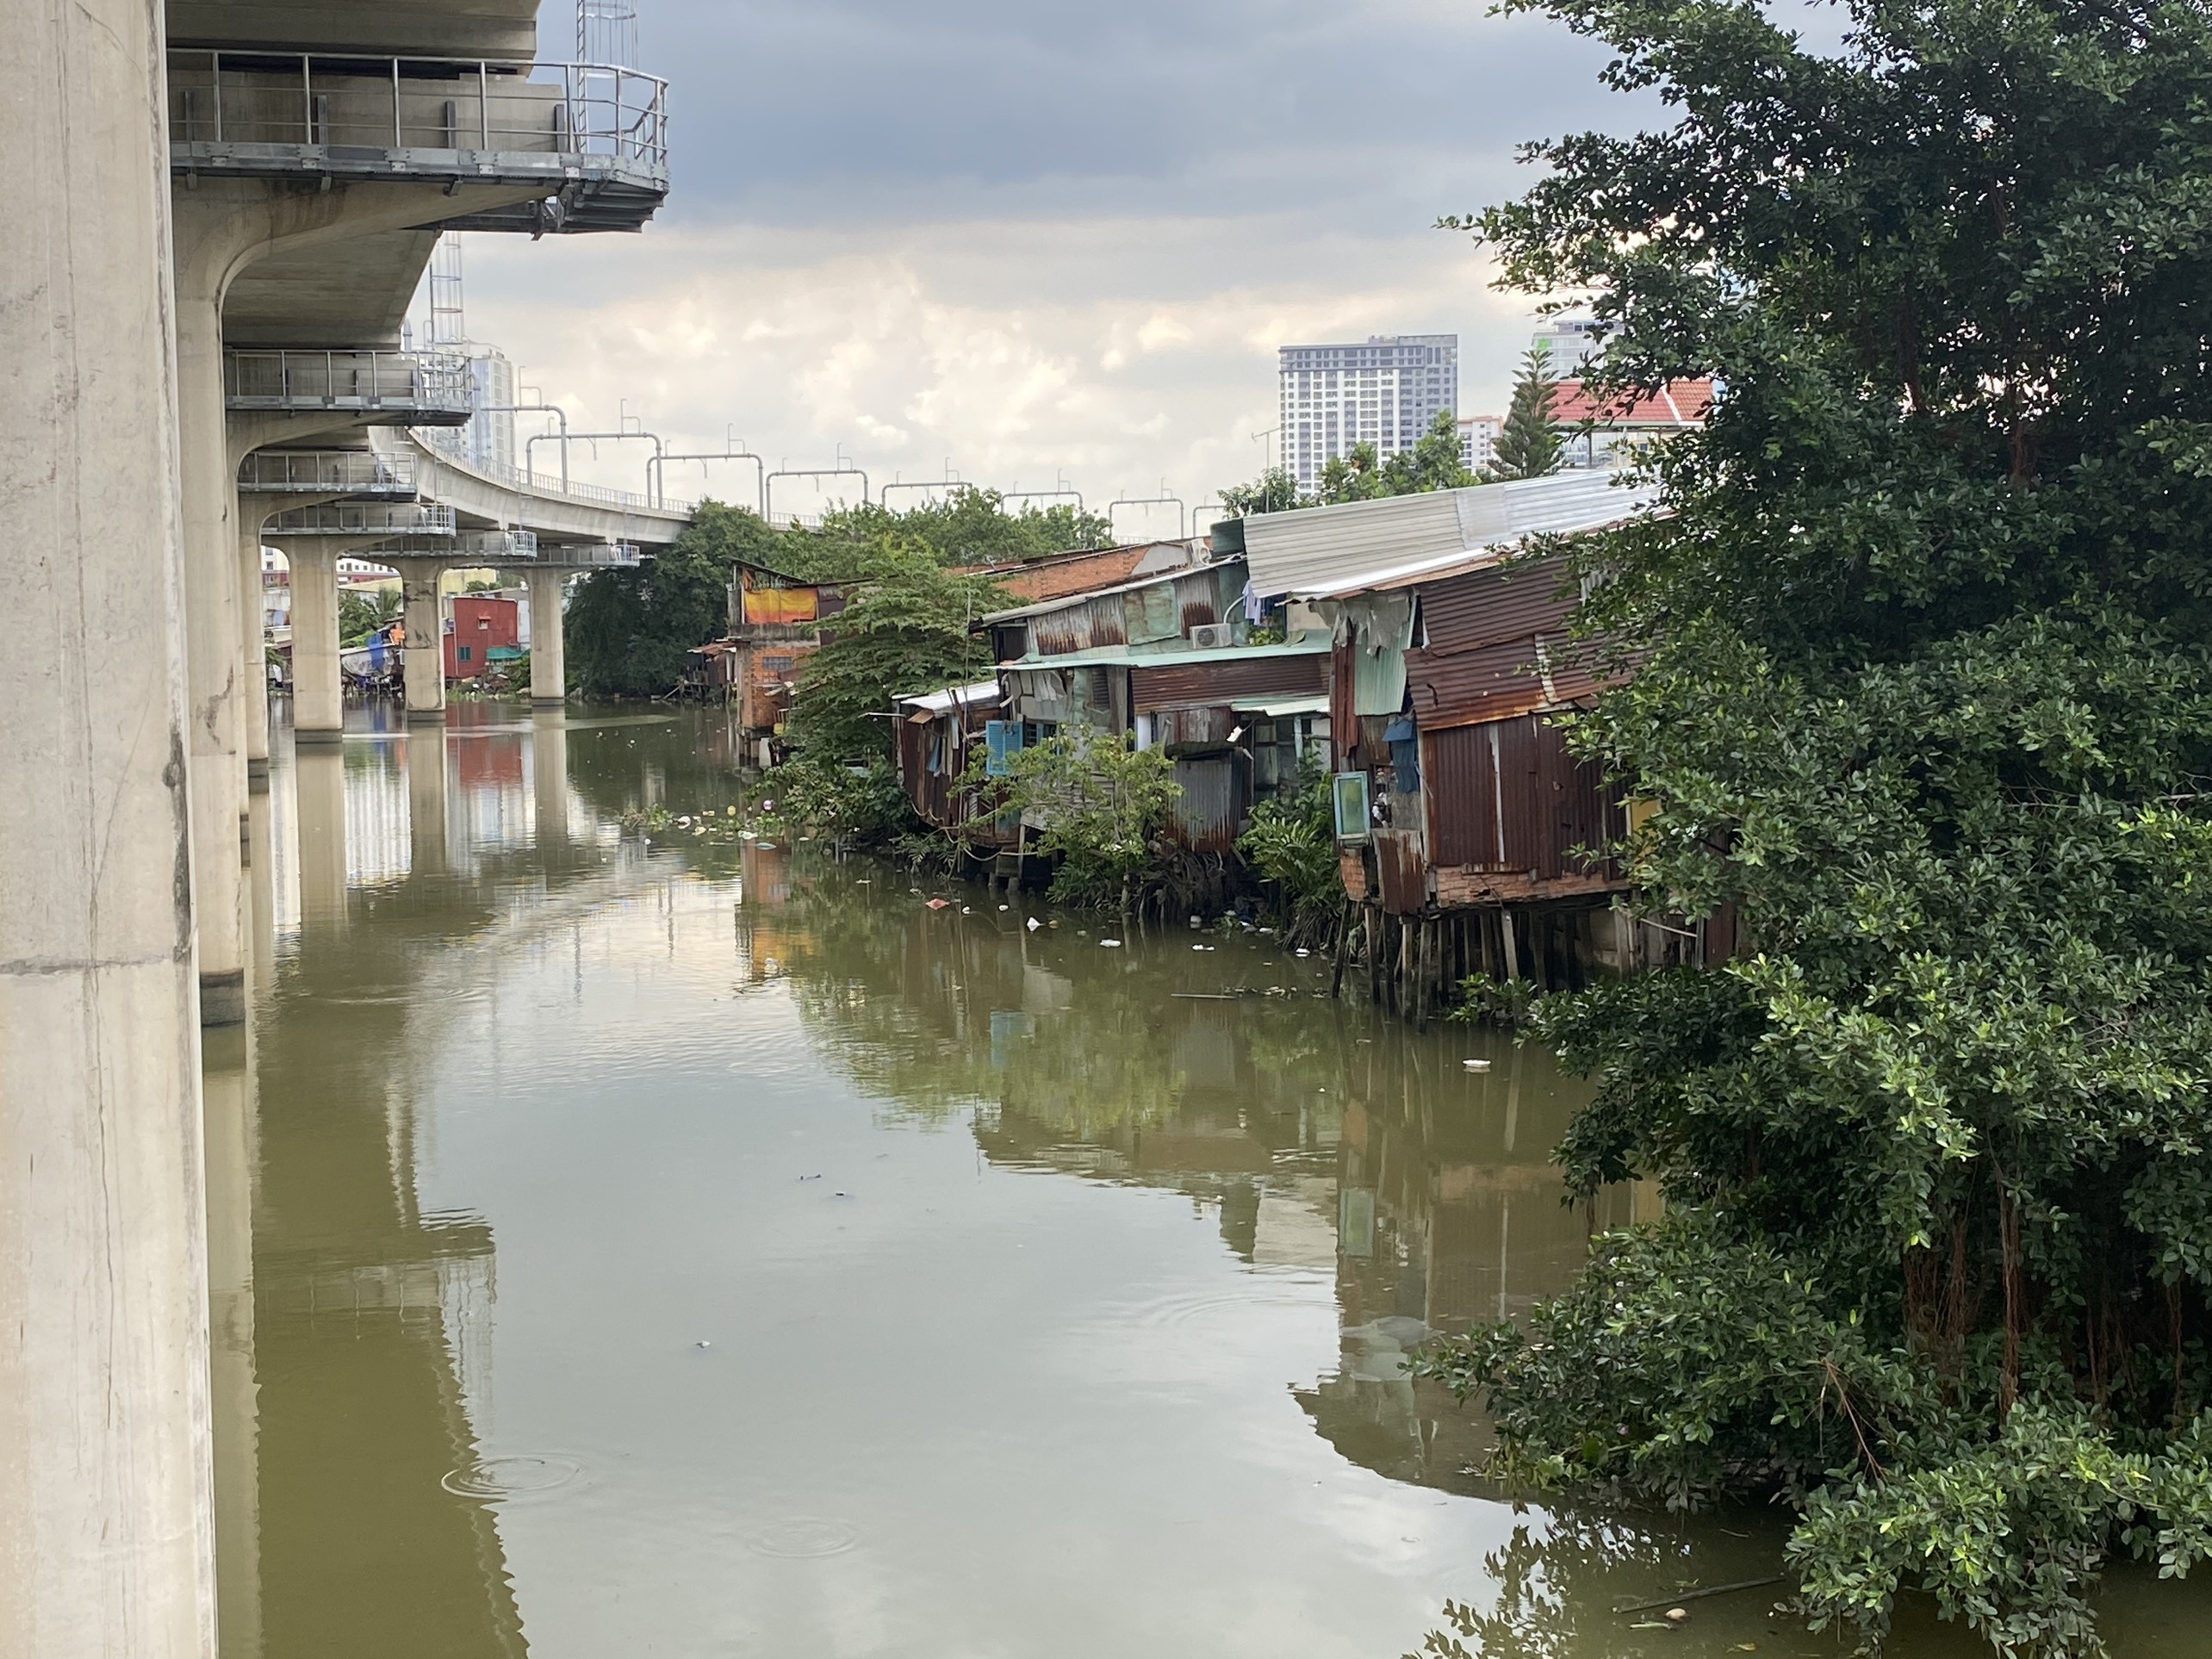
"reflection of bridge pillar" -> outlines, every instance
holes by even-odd
[[[248,1029],[234,1026],[208,1036],[204,1058],[206,1178],[216,1585],[221,1653],[255,1656],[260,1652],[258,1385],[255,1364],[252,1220],[255,1172],[255,1083]]]
[[[534,705],[558,705],[565,701],[565,646],[563,629],[564,573],[552,569],[531,569],[528,575],[531,649],[531,697]]]
[[[542,850],[567,844],[569,836],[568,818],[569,782],[567,732],[564,718],[556,713],[541,713],[535,718],[532,736],[532,764],[537,845]]]
[[[263,575],[261,529],[267,517],[259,496],[239,494],[240,606],[242,678],[241,738],[249,791],[266,792],[269,767],[270,718],[264,620],[264,582]]]
[[[442,724],[426,724],[413,726],[405,739],[410,821],[411,873],[415,875],[444,873],[449,867],[446,843],[447,765],[446,735]]]
[[[307,538],[290,538],[284,550],[289,566],[292,643],[293,721],[295,747],[339,742],[343,728],[343,699],[339,656],[339,631],[336,553],[329,548],[303,545]]]
[[[0,144],[28,162],[15,182],[0,280],[0,355],[10,389],[0,401],[0,544],[8,548],[10,631],[0,666],[0,813],[7,850],[0,885],[0,1652],[59,1659],[127,1655],[208,1656],[214,1613],[200,1091],[188,906],[177,882],[190,847],[177,518],[171,494],[178,444],[171,346],[162,7],[153,0],[7,7],[9,91],[0,102]],[[216,850],[236,868],[234,815]]]
[[[345,809],[345,768],[342,751],[332,745],[295,749],[294,767],[302,923],[342,923],[345,918],[347,861]]]
[[[402,661],[407,721],[443,723],[445,703],[443,622],[438,585],[445,567],[443,562],[408,558],[388,560],[401,572],[404,602],[405,643]]]

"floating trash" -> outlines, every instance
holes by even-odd
[[[949,907],[950,901],[941,898],[931,898],[926,901],[926,907],[933,910],[941,910]]]
[[[496,1501],[532,1496],[560,1488],[575,1480],[581,1472],[580,1464],[563,1457],[541,1454],[508,1456],[482,1459],[449,1472],[441,1480],[441,1486],[454,1495]]]
[[[1120,948],[1122,942],[1117,939],[1103,938],[1098,941],[1101,947],[1108,948]]]
[[[1487,1073],[1492,1069],[1492,1061],[1487,1059],[1468,1059],[1462,1061],[1464,1067],[1469,1072]]]
[[[1028,930],[1033,932],[1038,930],[1042,924],[1034,916],[1027,919],[1025,925]]]

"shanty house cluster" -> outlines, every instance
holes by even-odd
[[[1702,925],[1635,922],[1611,902],[1626,884],[1610,854],[1637,808],[1619,783],[1569,749],[1564,720],[1600,689],[1590,656],[1568,637],[1578,599],[1563,558],[1531,555],[1531,538],[1584,534],[1650,509],[1652,492],[1606,469],[1576,469],[1542,478],[1223,520],[1206,540],[1070,556],[1008,573],[1017,604],[977,622],[991,643],[996,672],[974,684],[898,697],[893,716],[900,782],[916,811],[1003,874],[1020,874],[1027,836],[1021,822],[979,805],[972,774],[1064,728],[1080,727],[1166,753],[1180,790],[1174,834],[1192,852],[1227,854],[1260,802],[1319,769],[1330,774],[1341,877],[1370,942],[1434,964],[1433,979],[1482,970],[1566,984],[1593,966],[1620,968],[1726,950]],[[743,722],[765,737],[775,727],[797,660],[843,596],[836,584],[806,587],[748,569],[733,594],[731,655],[744,656]]]

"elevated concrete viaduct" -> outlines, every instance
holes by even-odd
[[[199,1025],[245,1017],[240,832],[251,760],[266,755],[258,606],[261,530],[277,513],[363,497],[451,507],[450,532],[377,542],[405,562],[514,563],[545,577],[666,537],[665,522],[500,494],[397,447],[354,462],[363,426],[426,427],[464,415],[433,358],[395,357],[401,322],[441,227],[556,233],[640,228],[667,192],[666,89],[630,68],[537,63],[534,0],[0,0],[10,72],[0,136],[23,165],[0,276],[0,532],[16,555],[15,628],[0,678],[11,712],[0,740],[0,1652],[58,1659],[214,1659],[216,1626]],[[369,475],[397,461],[417,469],[411,488]]]

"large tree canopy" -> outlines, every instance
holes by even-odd
[[[867,583],[825,631],[824,642],[803,664],[792,707],[793,731],[811,758],[842,761],[884,757],[892,752],[891,707],[893,696],[935,690],[972,680],[988,673],[992,662],[990,638],[972,627],[976,619],[1008,603],[1003,589],[988,578],[948,571],[928,547],[888,539],[864,555]]]
[[[752,512],[708,500],[671,549],[633,569],[593,572],[579,585],[565,612],[571,680],[587,695],[663,695],[679,684],[693,649],[725,633],[728,593],[735,565],[740,559],[811,580],[869,579],[892,550],[890,568],[903,571],[910,557],[939,566],[1007,564],[1104,544],[1110,539],[1108,520],[1069,504],[1009,512],[999,492],[962,484],[942,499],[899,511],[873,503],[835,509],[818,525],[774,528]]]
[[[704,502],[671,548],[631,569],[594,571],[578,584],[564,612],[564,641],[570,679],[587,695],[642,696],[664,694],[676,686],[687,667],[689,650],[725,633],[728,619],[728,589],[736,560],[768,560],[777,543],[774,532],[755,514],[711,500]]]
[[[1729,1490],[1778,1489],[1804,1509],[1792,1546],[1810,1612],[1880,1632],[1898,1587],[1917,1581],[2007,1653],[2099,1651],[2085,1593],[2115,1547],[2185,1570],[2212,1542],[2212,58],[2206,6],[2117,0],[1851,0],[1849,44],[1822,56],[1732,0],[1550,0],[1542,7],[1613,47],[1612,85],[1658,90],[1680,122],[1631,138],[1581,134],[1531,148],[1548,175],[1523,200],[1479,218],[1510,282],[1533,294],[1589,297],[1611,334],[1605,377],[1616,390],[1711,373],[1724,386],[1709,425],[1655,460],[1670,515],[1585,545],[1588,627],[1634,655],[1638,671],[1575,734],[1658,807],[1628,848],[1649,904],[1687,916],[1734,905],[1748,945],[1723,969],[1650,976],[1538,1006],[1537,1029],[1599,1080],[1563,1153],[1581,1188],[1636,1175],[1663,1183],[1669,1218],[1604,1247],[1575,1289],[1537,1319],[1538,1340],[1493,1332],[1446,1358],[1459,1380],[1484,1390],[1522,1469],[1691,1501]]]

